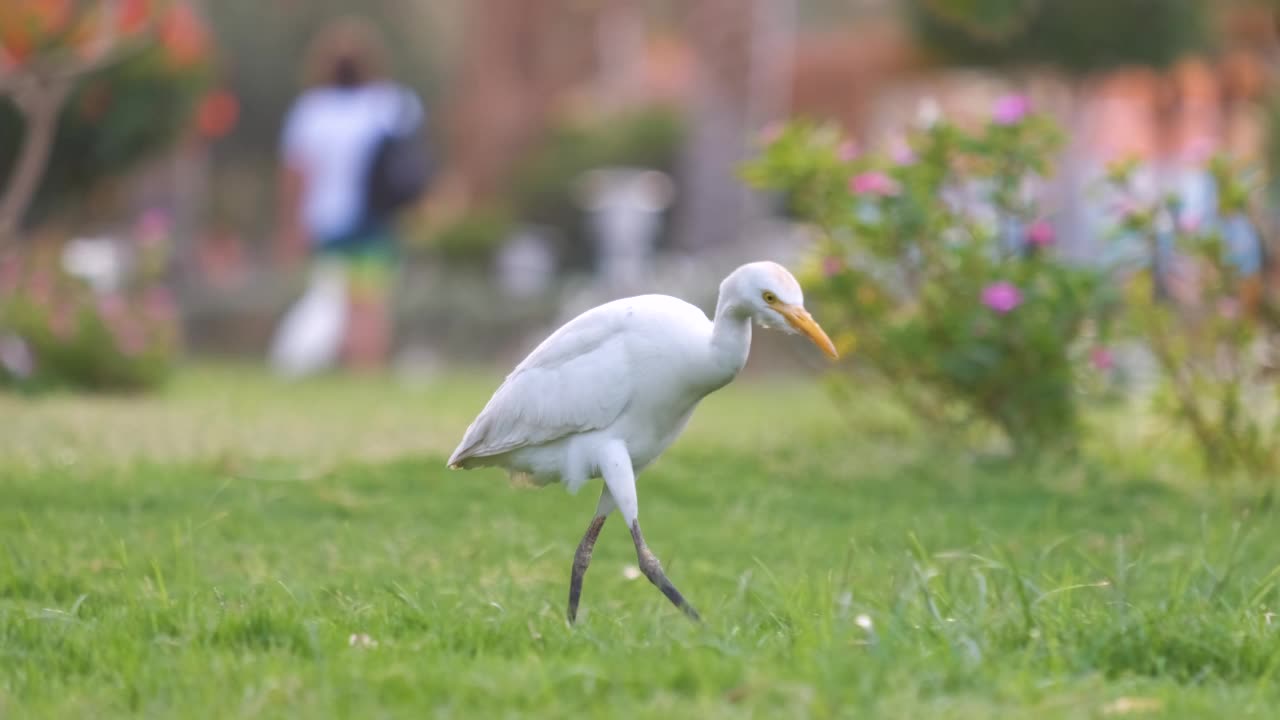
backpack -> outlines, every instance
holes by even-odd
[[[392,130],[382,135],[374,146],[366,178],[364,207],[367,220],[373,223],[385,220],[420,198],[429,186],[433,171],[430,154],[420,131],[423,123],[415,116],[411,98],[407,94],[403,96],[401,119]]]

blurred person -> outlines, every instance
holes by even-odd
[[[318,264],[342,269],[347,305],[339,355],[347,369],[370,370],[384,367],[393,341],[392,293],[398,264],[398,248],[393,226],[394,212],[406,203],[388,202],[370,188],[375,162],[403,163],[420,148],[384,145],[384,138],[416,136],[423,114],[421,103],[411,91],[386,77],[383,44],[373,26],[359,18],[342,18],[323,28],[313,41],[305,64],[308,86],[287,113],[282,135],[280,247],[286,263],[296,263],[309,252]],[[411,168],[411,173],[424,174],[423,168]]]

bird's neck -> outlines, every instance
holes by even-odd
[[[711,341],[711,358],[716,367],[727,373],[726,382],[738,373],[745,365],[749,351],[752,333],[750,313],[745,309],[726,302],[722,298],[717,307]]]

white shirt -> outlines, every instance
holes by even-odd
[[[309,90],[300,96],[288,113],[283,131],[282,149],[286,162],[303,174],[301,209],[303,222],[314,242],[323,242],[353,230],[363,211],[365,173],[379,138],[397,127],[397,121],[418,122],[423,111],[414,95],[390,83],[376,83],[350,89],[323,87]]]

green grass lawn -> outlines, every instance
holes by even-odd
[[[446,472],[442,460],[493,387],[496,376],[454,374],[411,387],[384,381],[328,380],[285,387],[244,369],[190,372],[159,398],[0,398],[0,717],[662,717],[880,717],[905,718],[1276,717],[1280,706],[1280,596],[1280,517],[1261,501],[1198,491],[1194,471],[1171,470],[1155,451],[1101,452],[1077,464],[1029,470],[948,450],[869,399],[852,426],[839,417],[812,382],[742,381],[707,399],[683,439],[640,482],[640,510],[649,542],[706,622],[691,624],[643,579],[633,579],[634,550],[616,517],[606,526],[587,577],[579,625],[570,628],[563,618],[572,552],[592,513],[599,481],[578,495],[510,488],[500,472]]]

